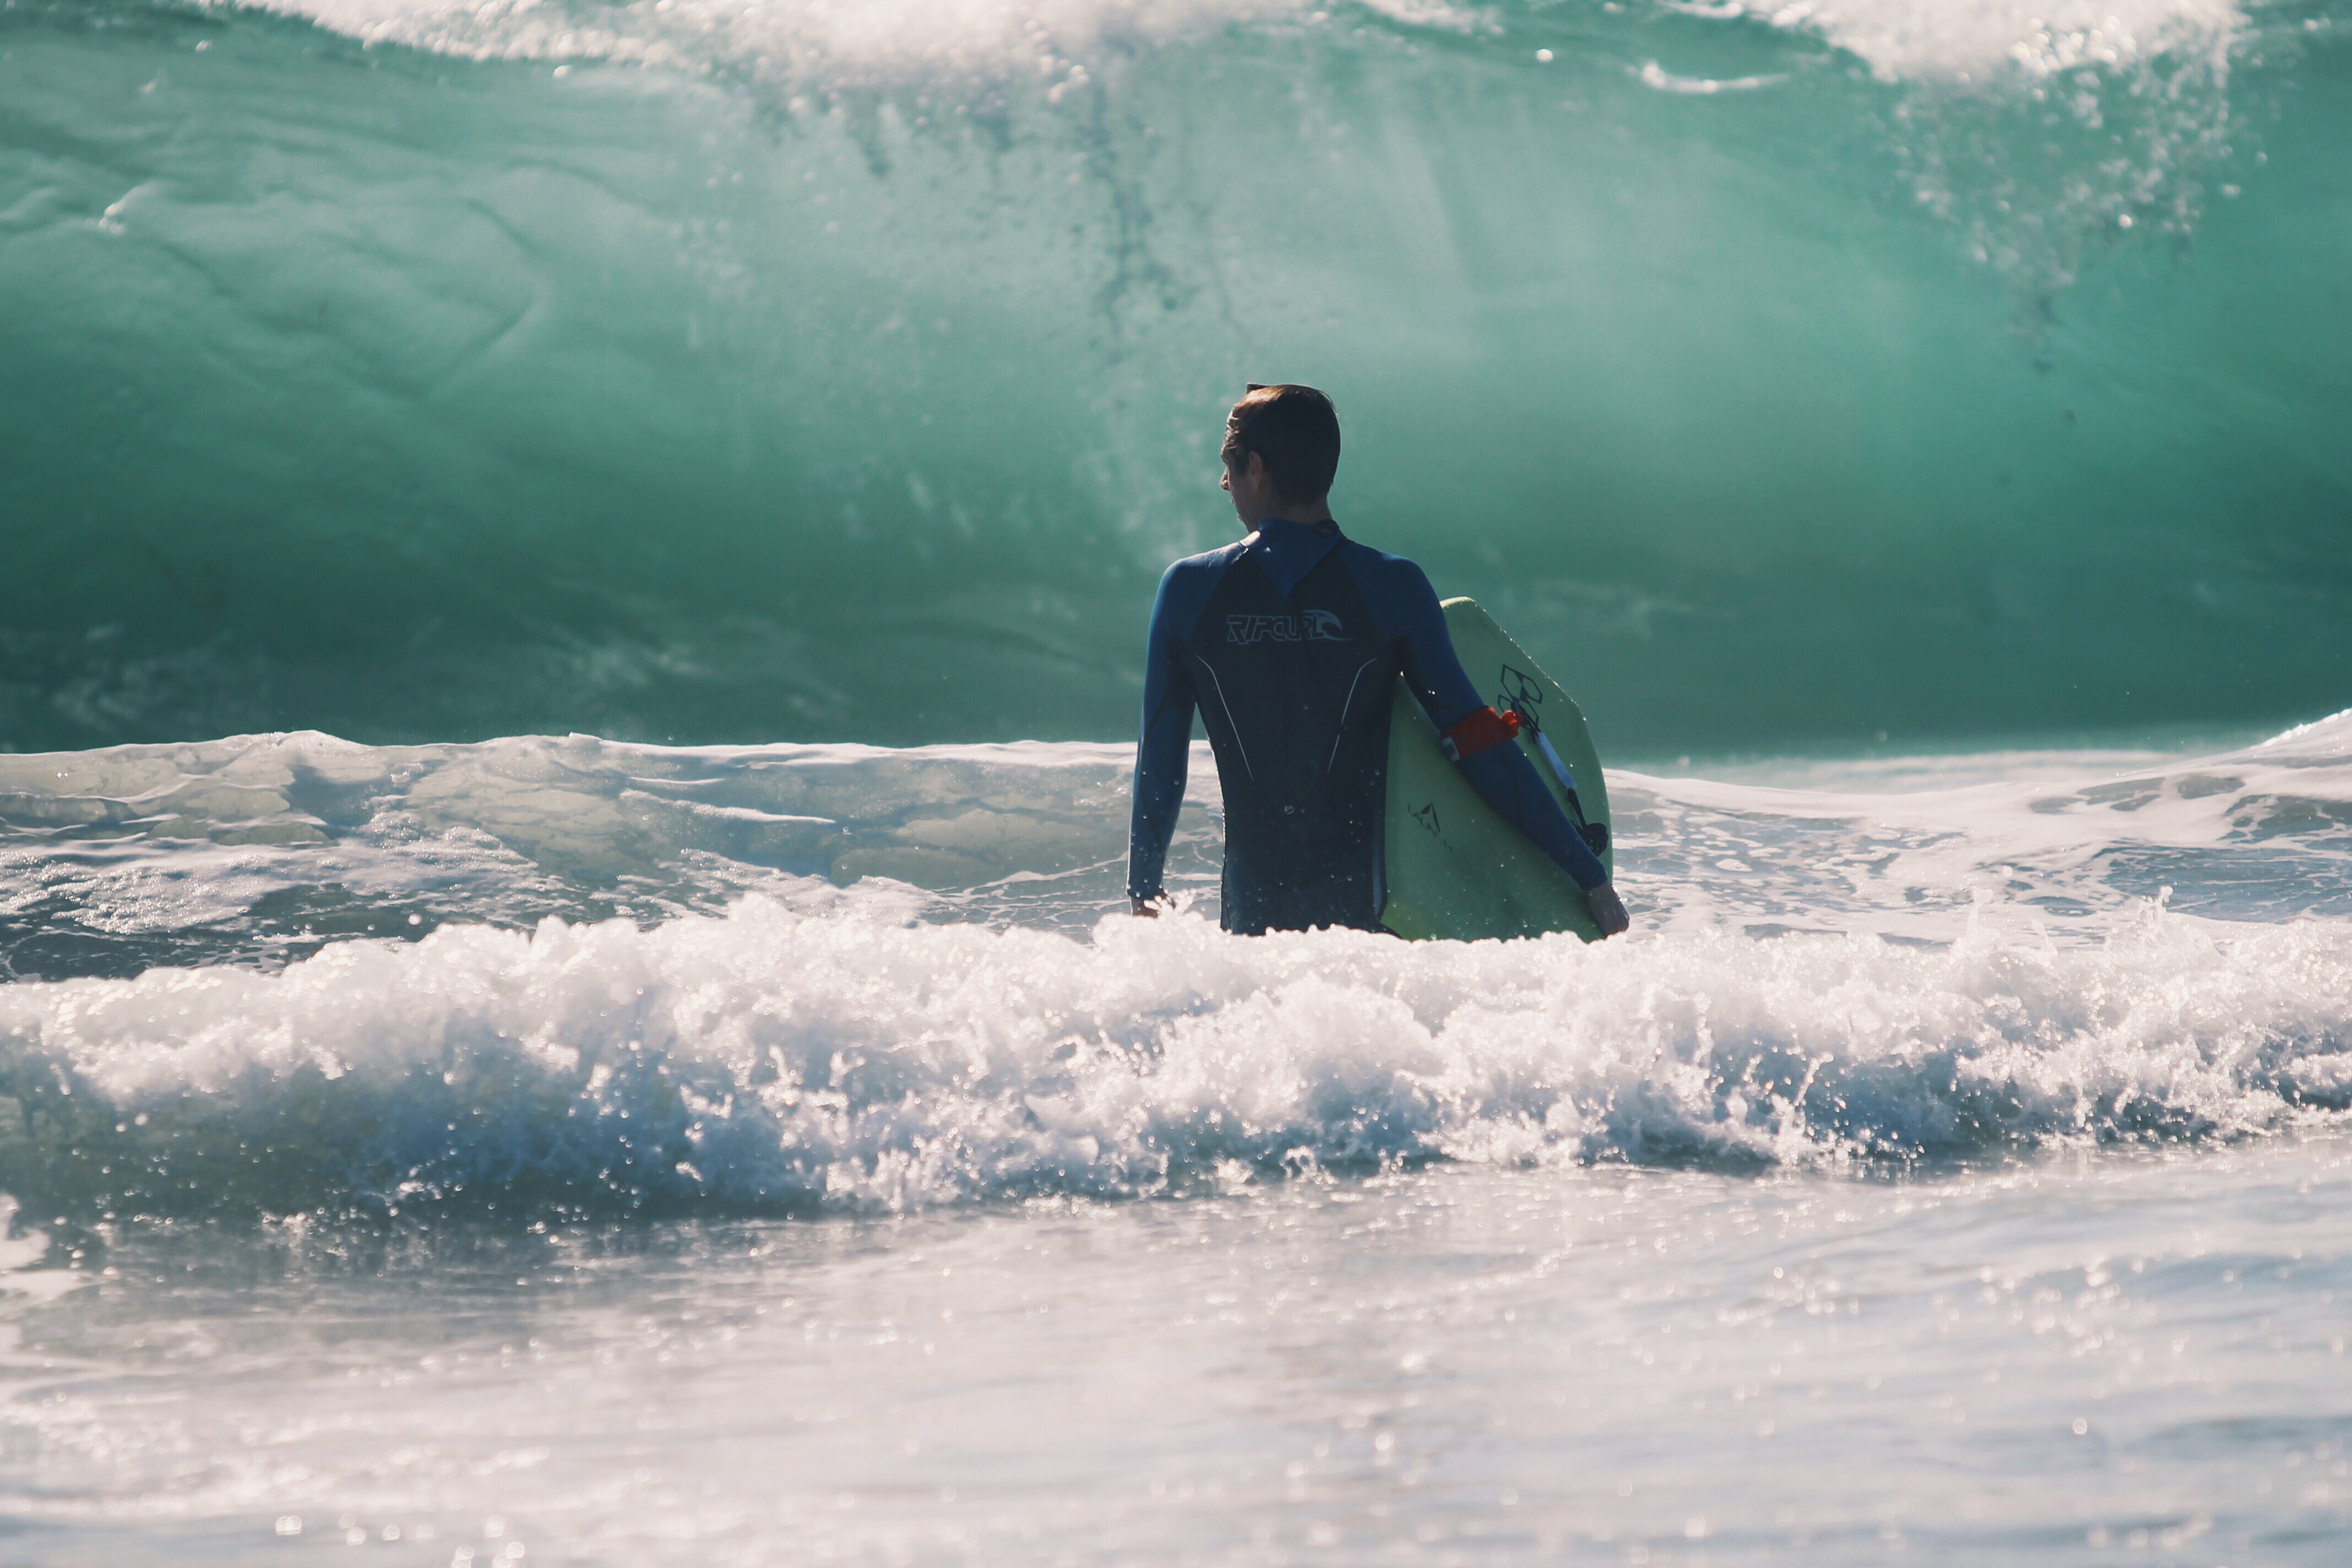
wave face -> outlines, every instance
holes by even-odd
[[[2352,1107],[2352,715],[2205,759],[2072,754],[1933,759],[1767,784],[1620,773],[1611,780],[1633,938],[1415,945],[1352,931],[1231,939],[1211,920],[1218,801],[1204,764],[1171,867],[1188,910],[1151,923],[1118,914],[1126,759],[1116,746],[647,748],[575,738],[376,749],[308,734],[0,760],[0,1186],[45,1215],[891,1209],[978,1201],[1183,1192],[1307,1170],[1375,1170],[1436,1160],[1853,1168],[2025,1154],[2075,1143],[2204,1142],[2340,1120]]]
[[[0,743],[21,751],[311,726],[376,742],[583,730],[635,740],[934,742],[1113,736],[1131,727],[1144,608],[1165,560],[1224,536],[1212,458],[1220,412],[1244,379],[1312,379],[1339,394],[1351,444],[1337,503],[1351,528],[1493,605],[1586,700],[1610,745],[1637,752],[2309,714],[2342,705],[2352,597],[2337,535],[2352,494],[2344,277],[2352,261],[2352,90],[2344,0],[1910,0],[1538,6],[1431,0],[879,0],[876,2],[282,0],[270,9],[126,0],[15,0],[0,12]]]

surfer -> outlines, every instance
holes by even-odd
[[[1163,900],[1162,870],[1184,792],[1193,715],[1198,708],[1216,759],[1226,814],[1222,925],[1246,934],[1333,926],[1381,930],[1385,792],[1393,684],[1402,675],[1476,793],[1574,879],[1605,935],[1627,930],[1628,918],[1601,863],[1515,743],[1516,720],[1483,703],[1454,652],[1437,596],[1417,564],[1346,539],[1327,505],[1340,451],[1339,427],[1330,400],[1311,386],[1253,384],[1228,416],[1220,487],[1229,491],[1245,538],[1176,563],[1163,576],[1151,616],[1131,826],[1129,891],[1135,914],[1155,916]]]

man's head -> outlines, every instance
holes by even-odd
[[[1341,444],[1338,419],[1328,397],[1315,388],[1297,384],[1253,385],[1230,412],[1222,455],[1226,471],[1220,486],[1232,493],[1237,515],[1251,529],[1270,515],[1308,522],[1328,516],[1327,498],[1336,472]]]

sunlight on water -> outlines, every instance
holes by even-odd
[[[348,1563],[463,1568],[1028,1563],[2339,1565],[2351,1532],[2352,723],[2347,681],[2347,0],[14,0],[0,8],[0,1568]],[[1463,944],[1216,929],[1221,798],[1197,753],[1162,920],[1129,919],[1122,892],[1142,616],[1168,559],[1224,538],[1217,423],[1245,380],[1328,384],[1349,426],[1338,514],[1493,609],[1585,704],[1607,757],[1629,937]]]
[[[2342,1137],[2294,1143],[2066,1160],[1891,1184],[1646,1171],[1440,1171],[1359,1181],[1247,1179],[1181,1205],[1032,1204],[950,1219],[367,1230],[285,1225],[227,1245],[208,1226],[110,1232],[102,1276],[64,1307],[16,1314],[17,1394],[0,1415],[0,1501],[16,1522],[0,1561],[755,1563],[778,1558],[883,1563],[1112,1559],[1327,1562],[1885,1563],[1890,1553],[2069,1564],[2131,1552],[2179,1563],[2331,1563],[2347,1525],[2344,1297],[2352,1278],[2340,1215],[2352,1185]]]

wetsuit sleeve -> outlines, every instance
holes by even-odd
[[[1186,785],[1195,698],[1190,674],[1182,663],[1181,636],[1173,623],[1180,617],[1184,593],[1179,580],[1180,568],[1172,568],[1161,580],[1148,633],[1142,727],[1134,777],[1128,890],[1132,898],[1151,899],[1161,895],[1164,861],[1173,836]]]
[[[1608,872],[1541,780],[1523,750],[1516,742],[1493,746],[1460,760],[1457,767],[1484,800],[1563,868],[1587,893],[1608,884]],[[1486,706],[1455,655],[1437,596],[1418,566],[1400,562],[1405,574],[1392,613],[1395,631],[1402,638],[1402,674],[1439,730],[1449,729],[1476,709]]]

